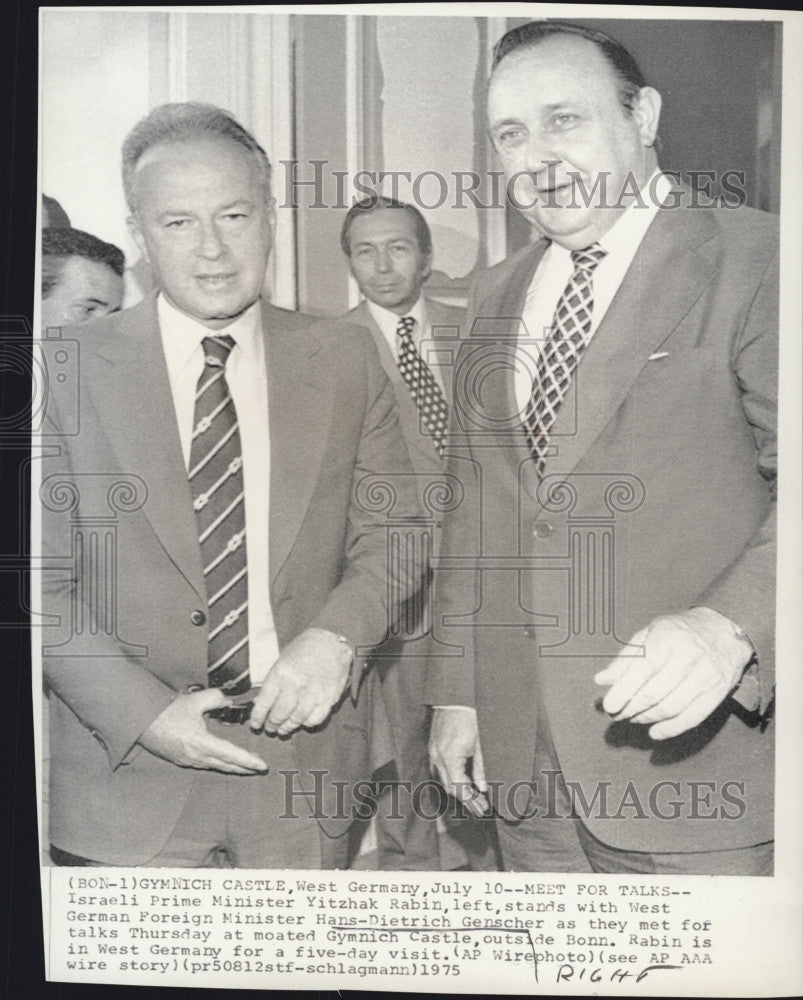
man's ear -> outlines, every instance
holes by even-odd
[[[653,87],[642,87],[636,96],[633,105],[632,114],[638,126],[642,143],[646,148],[654,145],[658,129],[662,104],[661,95]]]
[[[138,222],[136,216],[133,214],[126,219],[128,231],[140,252],[143,259],[149,262],[149,258],[146,243]]]
[[[268,197],[267,206],[268,217],[272,241],[275,240],[276,227],[277,223],[276,201],[275,197]]]
[[[424,255],[422,266],[422,283],[427,280],[430,275],[432,267],[432,250],[430,252]]]

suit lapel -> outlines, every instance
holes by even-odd
[[[121,472],[139,474],[146,482],[148,494],[143,511],[168,556],[196,591],[201,601],[206,599],[196,523],[159,331],[155,300],[154,296],[121,314],[111,333],[102,335],[89,347],[99,360],[96,378],[88,378],[83,382],[100,417],[100,425],[107,435],[116,454]]]
[[[464,334],[465,316],[457,321],[452,311],[436,300],[426,299],[426,310],[430,329],[424,333],[434,343],[452,352],[452,366]],[[443,378],[444,384],[444,392],[450,411],[453,404],[453,392],[452,379],[450,373]],[[451,329],[455,326],[460,327],[457,340],[451,334]]]
[[[493,327],[488,331],[501,346],[502,353],[500,379],[495,383],[499,389],[487,393],[486,413],[493,425],[501,428],[500,449],[507,464],[524,489],[535,499],[538,482],[538,478],[524,434],[517,423],[511,426],[511,417],[520,411],[515,393],[514,364],[504,362],[504,356],[513,352],[518,340],[527,291],[548,244],[546,240],[540,240],[517,261],[512,271],[500,276],[500,280],[490,295],[480,306],[475,321],[481,317],[493,318]],[[527,331],[529,338],[534,336],[534,331]]]
[[[381,363],[393,387],[398,403],[400,423],[414,467],[420,470],[423,462],[424,469],[428,471],[439,460],[431,438],[426,430],[421,430],[421,421],[419,412],[408,387],[401,374],[395,357],[384,335],[375,321],[365,301],[350,314],[350,319],[369,330],[375,342]]]
[[[313,356],[320,350],[320,342],[305,330],[292,326],[282,312],[262,302],[267,364],[270,453],[269,560],[271,583],[275,580],[290,552],[300,529],[321,470],[334,402],[332,381],[319,376]]]
[[[553,442],[558,446],[557,454],[546,461],[545,474],[569,475],[592,446],[630,391],[634,382],[650,357],[681,322],[717,273],[721,256],[721,242],[713,238],[718,231],[707,213],[664,209],[659,212],[646,234],[619,290],[584,354],[569,392],[563,402],[553,429]]]

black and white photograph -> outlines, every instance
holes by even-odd
[[[768,995],[800,985],[800,451],[800,222],[799,113],[786,81],[800,78],[800,17],[772,11],[438,3],[381,7],[56,7],[40,9],[37,251],[30,484],[34,718],[47,977],[55,981],[138,985],[640,995]],[[786,959],[762,979],[743,951],[759,919],[761,938]]]

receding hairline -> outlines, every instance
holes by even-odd
[[[270,197],[270,184],[260,167],[259,162],[253,151],[234,138],[225,134],[199,131],[198,133],[161,139],[143,151],[131,168],[130,179],[131,210],[136,211],[136,194],[137,182],[142,169],[154,164],[168,160],[169,156],[163,155],[169,150],[177,147],[210,146],[227,146],[241,154],[242,160],[247,164],[257,180],[260,187],[264,188],[266,200]]]
[[[504,55],[497,65],[492,69],[489,79],[489,85],[499,75],[516,63],[521,63],[533,58],[540,50],[547,48],[560,48],[563,43],[578,44],[582,47],[593,50],[600,64],[603,65],[616,84],[620,83],[620,78],[616,68],[599,45],[591,39],[568,32],[557,32],[525,43]]]

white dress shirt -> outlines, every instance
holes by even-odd
[[[214,334],[231,336],[235,343],[226,364],[226,378],[236,408],[242,447],[248,576],[249,669],[253,685],[261,683],[279,654],[269,595],[268,553],[270,462],[267,378],[260,303],[256,303],[223,330],[212,330],[178,310],[160,294],[156,302],[162,342],[178,425],[185,467],[189,465],[197,383],[204,367],[203,339]]]
[[[402,317],[397,314],[378,305],[370,300],[366,299],[367,306],[373,318],[383,335],[394,357],[398,363],[400,341],[397,332],[399,322]],[[412,339],[417,351],[421,352],[421,345],[423,340],[429,337],[429,319],[425,300],[421,294],[414,306],[402,315],[410,316],[416,321],[412,334]],[[430,369],[443,393],[445,390],[439,364],[432,364]]]
[[[593,309],[589,339],[593,336],[617,292],[645,234],[672,187],[666,175],[660,174],[654,185],[654,199],[649,193],[653,176],[661,172],[656,171],[642,189],[642,206],[637,202],[630,205],[598,242],[608,252],[593,271]],[[526,411],[532,391],[532,382],[539,349],[551,329],[558,302],[574,271],[570,251],[552,242],[542,257],[528,289],[522,316],[527,330],[527,340],[519,342],[518,352],[523,361],[516,366],[515,395],[520,414]]]

